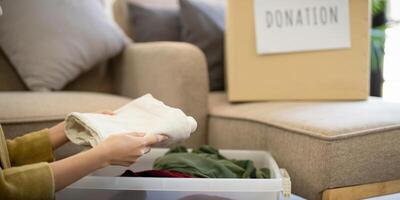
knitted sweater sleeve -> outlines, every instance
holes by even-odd
[[[0,170],[0,199],[22,199],[26,200],[45,199],[53,199],[55,190],[53,174],[48,162],[53,161],[53,153],[48,130],[44,128],[44,130],[35,132],[10,140],[6,140],[8,157],[7,162],[9,166],[3,166]]]
[[[43,130],[35,132],[30,133],[20,137],[18,137],[12,140],[7,140],[7,147],[11,164],[11,166],[18,166],[35,163],[42,162],[51,162],[54,160],[52,146],[50,141],[49,132],[48,128]]]
[[[0,169],[0,199],[30,200],[39,200],[54,199],[55,188],[54,183],[53,174],[49,164],[45,162],[40,162],[42,163],[30,164],[16,167],[12,167],[5,169]]]

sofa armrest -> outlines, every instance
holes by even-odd
[[[186,113],[194,117],[198,123],[198,128],[196,132],[186,144],[190,146],[197,146],[206,143],[206,118],[207,114],[208,84],[207,67],[205,58],[202,52],[197,48],[192,45],[186,43],[172,42],[152,42],[148,43],[137,43],[128,45],[120,57],[115,60],[113,68],[114,70],[115,89],[118,94],[125,96],[135,98],[150,92],[155,97],[163,101],[169,105],[180,108]]]

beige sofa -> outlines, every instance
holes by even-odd
[[[164,42],[142,44],[138,43],[129,45],[120,56],[83,75],[66,87],[64,91],[45,93],[28,92],[2,52],[0,56],[0,98],[0,121],[8,138],[30,131],[46,127],[63,120],[66,113],[73,111],[94,111],[106,108],[113,109],[144,93],[150,93],[171,105],[180,107],[199,121],[199,128],[195,135],[187,142],[191,147],[207,143],[220,148],[251,149],[267,150],[271,152],[280,166],[287,169],[292,179],[293,192],[308,199],[320,199],[323,191],[327,189],[400,179],[400,104],[385,102],[378,98],[371,98],[367,101],[337,102],[266,102],[230,104],[224,93],[208,93],[207,69],[203,54],[196,48],[189,44]],[[56,153],[59,158],[77,151],[74,146],[68,145]],[[123,1],[117,1],[115,9],[124,9]],[[116,18],[120,24],[124,24],[124,16],[119,14]]]
[[[186,144],[196,146],[206,143],[206,125],[208,85],[205,58],[199,49],[189,44],[166,42],[157,42],[142,44],[131,44],[117,57],[96,67],[92,70],[82,75],[76,80],[66,86],[63,91],[37,93],[28,91],[4,53],[0,51],[0,122],[7,137],[11,138],[30,131],[48,127],[63,120],[66,114],[73,111],[92,112],[104,109],[114,109],[128,102],[133,98],[149,93],[170,105],[182,108],[183,111],[195,117],[198,122],[198,130]],[[75,146],[69,145],[55,153],[60,158],[78,151]]]

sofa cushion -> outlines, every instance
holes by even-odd
[[[130,2],[127,7],[128,7],[128,17],[130,25],[130,37],[137,42],[167,41],[181,41],[181,25],[179,17],[179,8],[166,8],[159,6],[145,6],[134,2]]]
[[[200,48],[204,53],[207,60],[209,76],[210,91],[224,90],[224,51],[225,13],[225,1],[217,0],[197,1],[199,0],[181,0],[179,1],[181,8],[180,17],[182,25],[182,41],[194,44]]]
[[[83,91],[92,92],[111,93],[115,93],[113,82],[113,75],[114,77],[113,71],[117,66],[110,64],[106,63],[102,63],[95,66],[87,72],[83,73],[77,78],[66,85],[62,90],[71,91]]]
[[[232,104],[228,102],[226,95],[222,93],[212,93],[209,98],[209,143],[219,148],[250,149],[267,150],[271,152],[280,166],[287,169],[292,179],[292,187],[294,192],[308,199],[320,199],[322,191],[326,189],[354,185],[391,180],[400,178],[400,134],[400,104],[385,102],[378,98],[371,98],[367,101],[337,102],[267,102]]]
[[[263,123],[307,135],[326,140],[332,140],[376,132],[383,130],[394,129],[400,128],[400,103],[383,102],[381,98],[371,97],[366,101],[333,101],[311,102],[300,101],[296,102],[287,102],[275,101],[267,102],[245,103],[230,104],[227,100],[225,93],[212,93],[210,96],[210,115],[222,117],[237,118]]]
[[[16,0],[2,0],[1,4],[4,10],[4,14],[0,19],[0,44],[5,53],[24,81],[29,89],[34,90],[59,90],[69,82],[76,78],[83,72],[88,70],[97,64],[110,58],[118,54],[123,48],[128,39],[119,28],[105,13],[100,1],[96,0],[88,0],[84,1],[76,0],[65,0],[61,1],[43,0],[34,0],[30,1]]]
[[[12,91],[19,90],[21,91],[28,90],[19,76],[15,69],[12,65],[9,60],[6,56],[1,48],[0,49],[0,91]]]

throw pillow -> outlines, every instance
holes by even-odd
[[[10,60],[29,89],[34,90],[55,90],[62,89],[67,83],[76,78],[83,72],[119,53],[128,41],[121,30],[117,26],[105,13],[99,0],[6,0],[2,0],[0,3],[3,8],[3,16],[0,17],[0,43],[1,47]]]
[[[180,41],[181,26],[179,18],[179,12],[177,8],[167,7],[144,6],[136,3],[132,2],[128,4],[128,10],[129,22],[132,34],[131,37],[137,42],[165,41]]]
[[[181,8],[180,16],[182,25],[182,40],[193,44],[199,47],[204,52],[207,59],[209,78],[210,90],[212,91],[224,89],[224,29],[225,31],[224,11],[225,1],[207,0],[209,1],[201,0],[181,0],[179,1]]]

